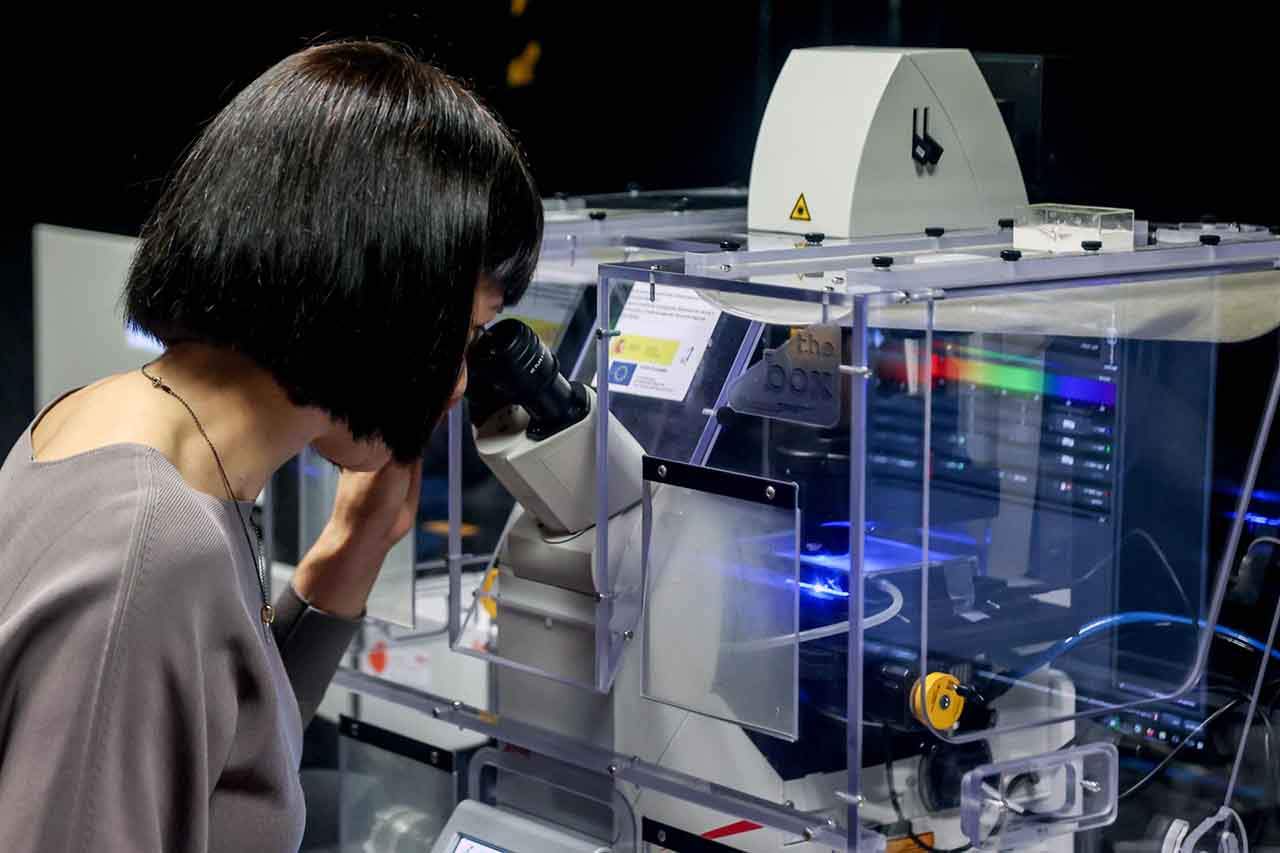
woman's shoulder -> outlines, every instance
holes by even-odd
[[[259,596],[256,586],[247,590],[246,578],[254,582],[256,554],[250,549],[257,546],[257,538],[249,521],[252,505],[221,500],[191,488],[173,465],[158,451],[147,457],[146,486],[143,499],[147,516],[145,538],[140,542],[139,565],[155,583],[163,585],[174,595],[182,595],[186,605],[209,611],[241,610],[250,591]],[[250,601],[252,612],[256,613],[259,605]]]
[[[233,529],[235,505],[193,490],[160,452],[143,445],[119,444],[51,462],[36,462],[17,448],[0,471],[0,528],[9,532],[0,546],[0,600],[16,596],[37,599],[51,589],[94,591],[113,601],[121,590],[135,598],[167,600],[178,611],[238,604],[242,596],[236,567],[250,559],[242,531]]]

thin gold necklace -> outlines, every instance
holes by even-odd
[[[147,372],[148,364],[141,367],[139,372],[151,382],[153,387],[164,392],[181,403],[190,415],[201,435],[209,446],[214,458],[229,499],[232,503],[242,527],[252,560],[256,569],[256,574],[262,598],[261,619],[264,625],[270,625],[274,620],[274,609],[269,600],[265,563],[263,555],[263,534],[261,528],[251,519],[247,522],[241,511],[239,503],[233,491],[219,454],[191,406],[178,394],[158,377]],[[256,550],[248,529],[251,523],[256,534],[257,544]]]

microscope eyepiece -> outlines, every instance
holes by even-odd
[[[527,433],[530,438],[540,441],[582,420],[589,412],[589,397],[584,387],[577,383],[571,383],[560,375],[558,360],[531,328],[511,317],[493,325],[471,345],[468,355],[469,389],[466,395],[483,397],[486,401],[520,405],[529,413],[530,423]]]

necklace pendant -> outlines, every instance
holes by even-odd
[[[274,609],[272,605],[268,603],[263,603],[261,610],[261,620],[266,625],[271,625],[274,621]]]

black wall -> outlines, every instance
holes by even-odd
[[[1045,136],[1038,199],[1124,205],[1151,219],[1194,219],[1203,214],[1265,223],[1279,220],[1270,112],[1275,109],[1275,14],[1265,2],[1189,7],[1160,4],[949,3],[927,0],[594,3],[529,0],[518,17],[510,0],[472,0],[466,3],[420,3],[378,8],[352,4],[340,13],[259,6],[255,14],[209,6],[158,15],[112,7],[85,12],[67,7],[10,17],[2,64],[11,120],[3,123],[8,179],[0,206],[0,447],[7,447],[31,416],[32,387],[29,228],[38,221],[134,234],[165,176],[199,127],[239,88],[277,59],[321,36],[378,36],[405,42],[476,86],[516,130],[526,147],[543,192],[609,192],[633,181],[654,188],[746,181],[757,123],[772,81],[791,47],[831,43],[936,45],[1056,56],[1045,68]],[[543,50],[531,86],[507,87],[506,64],[535,39]]]

